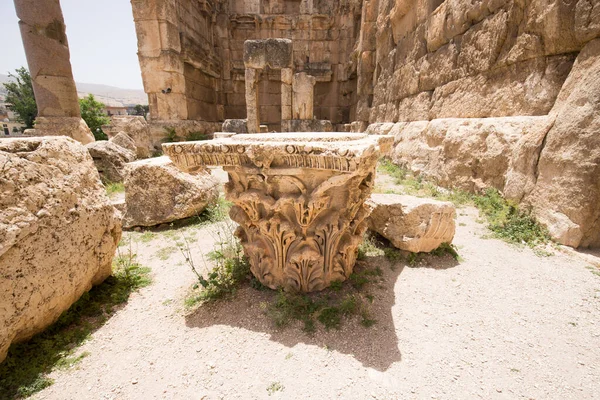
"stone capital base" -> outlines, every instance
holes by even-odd
[[[37,117],[35,124],[35,129],[28,130],[28,134],[32,136],[65,136],[70,137],[78,141],[84,145],[96,141],[91,131],[84,120],[79,117]]]
[[[346,280],[352,272],[356,260],[357,250],[367,226],[365,219],[372,209],[365,202],[373,188],[377,160],[382,151],[391,146],[393,137],[372,137],[362,134],[336,133],[274,133],[237,135],[212,141],[163,144],[164,151],[180,169],[189,170],[212,165],[222,166],[229,175],[229,181],[225,187],[227,199],[234,202],[229,216],[240,225],[237,232],[250,263],[252,273],[265,285],[274,289],[282,288],[289,291],[308,292],[322,290],[333,282]]]

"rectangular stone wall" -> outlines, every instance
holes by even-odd
[[[493,2],[473,2],[462,0],[379,0],[377,16],[376,52],[373,68],[374,76],[373,98],[369,114],[370,122],[427,120],[450,117],[475,118],[526,115],[545,115],[550,111],[579,51],[587,41],[600,34],[600,22],[593,20],[598,11],[586,0],[558,2],[500,0]]]

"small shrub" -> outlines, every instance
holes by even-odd
[[[199,273],[194,261],[188,240],[184,237],[183,243],[179,242],[177,244],[184,257],[186,262],[190,267],[198,279],[198,284],[196,289],[200,289],[200,293],[195,293],[186,299],[186,306],[191,307],[196,305],[229,297],[235,294],[237,290],[242,283],[251,281],[250,265],[243,253],[242,247],[239,241],[234,234],[234,225],[230,223],[217,230],[215,234],[216,238],[215,248],[207,255],[209,260],[213,262],[214,268],[208,273],[206,277]]]
[[[232,205],[232,203],[226,200],[220,196],[217,201],[214,205],[209,206],[198,215],[198,220],[201,224],[221,222],[227,219],[229,215],[229,211]]]
[[[447,254],[451,255],[454,259],[458,261],[460,257],[454,245],[447,243],[442,243],[439,247],[430,252],[430,254],[439,257],[441,257]]]
[[[476,205],[485,216],[488,222],[488,228],[493,232],[495,236],[509,242],[527,245],[531,247],[548,243],[550,239],[548,232],[538,224],[532,216],[525,212],[519,209],[517,205],[504,199],[496,189],[488,188],[483,195],[475,196],[474,201]]]
[[[178,142],[179,138],[177,134],[176,129],[171,127],[164,127],[166,134],[163,140],[164,143],[169,143]]]
[[[199,132],[190,132],[185,136],[186,141],[201,141],[210,140],[210,136],[206,134]]]
[[[368,232],[364,234],[363,242],[359,245],[358,249],[357,260],[364,260],[368,257],[374,257],[379,256],[384,254],[384,252],[376,246],[374,237]]]

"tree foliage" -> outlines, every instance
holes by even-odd
[[[110,123],[110,119],[104,113],[104,104],[96,100],[92,94],[89,94],[88,96],[79,100],[82,117],[94,135],[96,140],[107,140],[107,136],[102,130],[102,125],[106,125]]]
[[[16,69],[16,76],[9,72],[9,77],[13,78],[14,82],[3,83],[7,93],[6,102],[10,104],[11,108],[18,116],[17,120],[25,125],[26,129],[33,128],[35,119],[37,116],[37,107],[33,90],[31,77],[29,71],[24,67]]]
[[[146,105],[137,104],[135,107],[134,115],[147,117],[146,116],[146,115],[149,111],[149,107],[150,106]]]

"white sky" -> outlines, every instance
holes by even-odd
[[[103,84],[129,89],[143,89],[140,69],[137,54],[137,42],[131,7],[129,0],[60,0],[66,25],[74,77],[77,82]],[[13,1],[9,0],[0,0],[0,35],[3,45],[0,51],[0,73],[7,74],[22,66],[27,66]]]

